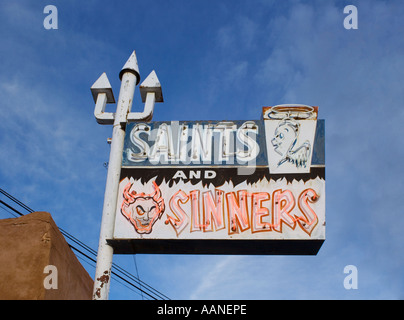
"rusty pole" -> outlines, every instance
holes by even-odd
[[[93,300],[104,300],[108,299],[111,276],[111,272],[113,253],[113,249],[107,242],[108,239],[112,239],[114,226],[115,216],[122,159],[125,131],[128,114],[130,113],[135,89],[140,80],[139,71],[135,51],[134,51],[119,74],[121,81],[121,86],[115,115],[113,121],[113,130],[106,185],[100,234],[93,294]],[[106,98],[101,93],[101,97]]]
[[[119,74],[121,81],[121,86],[117,106],[116,113],[105,112],[106,103],[115,103],[115,101],[110,83],[105,73],[103,73],[91,88],[92,95],[96,104],[94,114],[96,119],[99,124],[113,124],[113,131],[104,200],[98,252],[93,294],[93,300],[104,300],[108,299],[113,253],[113,248],[106,241],[113,238],[115,215],[117,204],[119,183],[123,152],[126,123],[131,122],[144,121],[148,122],[152,120],[155,102],[163,102],[163,98],[161,86],[155,71],[152,71],[140,86],[140,92],[142,100],[145,104],[143,112],[131,112],[132,105],[135,87],[139,84],[140,78],[139,70],[135,50],[133,52]]]

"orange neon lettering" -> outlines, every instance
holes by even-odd
[[[211,191],[204,192],[203,195],[204,220],[204,231],[213,231],[213,225],[212,221],[214,222],[216,231],[220,230],[225,228],[223,205],[224,207],[223,198],[224,192],[215,188],[215,199],[214,199]]]
[[[289,214],[293,209],[295,205],[295,198],[290,190],[281,191],[283,190],[275,190],[273,193],[273,229],[278,232],[282,232],[282,223],[286,223],[290,228],[295,229],[296,224],[296,220]]]
[[[188,224],[189,220],[188,216],[180,206],[179,203],[185,204],[189,198],[187,194],[184,191],[180,190],[174,194],[171,198],[169,204],[171,211],[174,215],[174,217],[167,214],[167,219],[164,224],[170,223],[175,230],[178,236],[184,229]]]
[[[307,233],[310,236],[313,230],[316,226],[318,222],[318,217],[314,211],[307,202],[313,203],[318,200],[319,196],[313,189],[310,188],[303,191],[300,195],[298,201],[298,205],[300,210],[305,217],[299,217],[295,215],[299,224],[303,231]]]
[[[270,200],[270,195],[266,192],[261,192],[257,193],[252,193],[252,199],[251,230],[252,233],[266,231],[271,231],[271,224],[268,222],[262,222],[262,218],[269,215],[269,211],[267,207],[262,207],[262,202]]]
[[[236,196],[234,192],[226,193],[228,216],[228,220],[229,224],[228,229],[229,234],[239,233],[238,229],[240,228],[242,232],[246,230],[250,227],[249,222],[248,214],[247,203],[248,192],[246,190],[242,190],[237,192],[238,196]]]
[[[200,191],[198,190],[192,190],[189,195],[191,199],[191,227],[190,231],[192,232],[197,231],[201,231],[203,226],[200,221],[199,198]]]
[[[318,201],[320,196],[311,187],[301,192],[297,200],[291,190],[276,189],[271,195],[266,192],[259,192],[249,193],[246,189],[227,193],[218,189],[205,191],[193,190],[188,194],[181,190],[177,191],[170,199],[169,204],[171,213],[167,212],[165,224],[173,227],[178,237],[190,223],[190,232],[200,231],[205,232],[212,232],[225,229],[227,225],[229,235],[245,232],[251,227],[251,233],[276,231],[282,233],[284,223],[294,231],[297,224],[309,237],[318,224],[319,220],[317,215],[313,209],[312,204]],[[134,201],[136,197],[146,195],[131,192],[131,183],[124,188],[123,193],[124,198],[121,208],[122,213],[129,219],[130,215],[128,208]],[[227,208],[227,223],[225,218]],[[272,206],[269,204],[272,199]],[[298,206],[295,210],[296,202]],[[224,204],[226,199],[226,207]]]

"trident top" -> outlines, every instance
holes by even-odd
[[[145,104],[143,112],[130,112],[133,97],[127,101],[129,110],[128,111],[126,119],[119,119],[121,123],[124,122],[147,121],[151,121],[153,114],[155,102],[163,102],[163,98],[161,85],[154,70],[153,70],[139,87],[142,100]],[[115,100],[112,88],[105,72],[95,81],[91,88],[94,101],[96,104],[94,114],[96,119],[99,124],[114,124],[116,113],[105,112],[106,103],[111,104],[115,103]],[[138,64],[135,51],[133,52],[118,75],[123,84],[129,85],[132,87],[138,85],[140,81],[140,77]],[[127,90],[132,92],[135,90]]]
[[[91,90],[95,103],[94,115],[99,124],[113,124],[113,128],[107,178],[105,190],[103,210],[97,259],[96,273],[94,282],[93,299],[107,299],[108,297],[112,265],[113,247],[108,244],[107,240],[112,239],[117,201],[125,133],[126,125],[127,122],[143,121],[151,121],[153,113],[155,102],[163,102],[161,86],[155,72],[153,70],[140,86],[140,91],[142,100],[145,104],[143,112],[131,112],[135,87],[140,83],[140,75],[135,50],[133,52],[120,72],[119,77],[121,81],[121,85],[115,113],[109,112],[105,112],[106,103],[115,103],[115,99],[113,93],[110,83],[105,73],[101,75],[91,88]]]

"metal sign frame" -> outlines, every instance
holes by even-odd
[[[317,253],[325,239],[325,191],[324,120],[317,120],[318,107],[309,107],[315,115],[310,119],[304,114],[289,114],[280,119],[270,118],[268,114],[278,107],[264,107],[262,120],[230,121],[205,121],[139,122],[128,125],[125,138],[114,234],[108,241],[117,253],[123,254],[140,253],[189,254],[259,254],[312,255]],[[294,137],[290,142],[283,136],[283,153],[278,150],[277,132],[283,131]],[[162,202],[164,209],[150,213],[148,208],[158,208],[158,201]],[[158,190],[159,196],[153,201],[153,196]],[[283,112],[277,111],[277,118]],[[245,201],[239,199],[245,195]],[[277,204],[283,201],[287,204]]]

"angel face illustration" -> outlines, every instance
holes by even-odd
[[[274,150],[283,157],[287,155],[290,150],[292,149],[296,142],[299,130],[299,125],[295,122],[289,119],[281,121],[275,131],[274,137],[271,141],[272,145],[274,146]]]
[[[150,194],[146,194],[142,193],[138,194],[134,191],[129,192],[133,184],[128,183],[123,192],[124,201],[122,202],[121,211],[124,216],[131,222],[137,232],[141,234],[145,234],[150,233],[155,222],[160,219],[165,209],[164,200],[162,197],[161,192],[157,185],[153,180],[154,193]]]
[[[281,121],[280,122],[275,130],[274,137],[271,141],[275,152],[282,156],[281,160],[278,163],[278,167],[286,162],[290,162],[294,164],[298,167],[306,166],[309,155],[310,149],[310,142],[306,141],[300,146],[294,149],[298,139],[300,126],[298,122],[292,119],[288,118]]]

